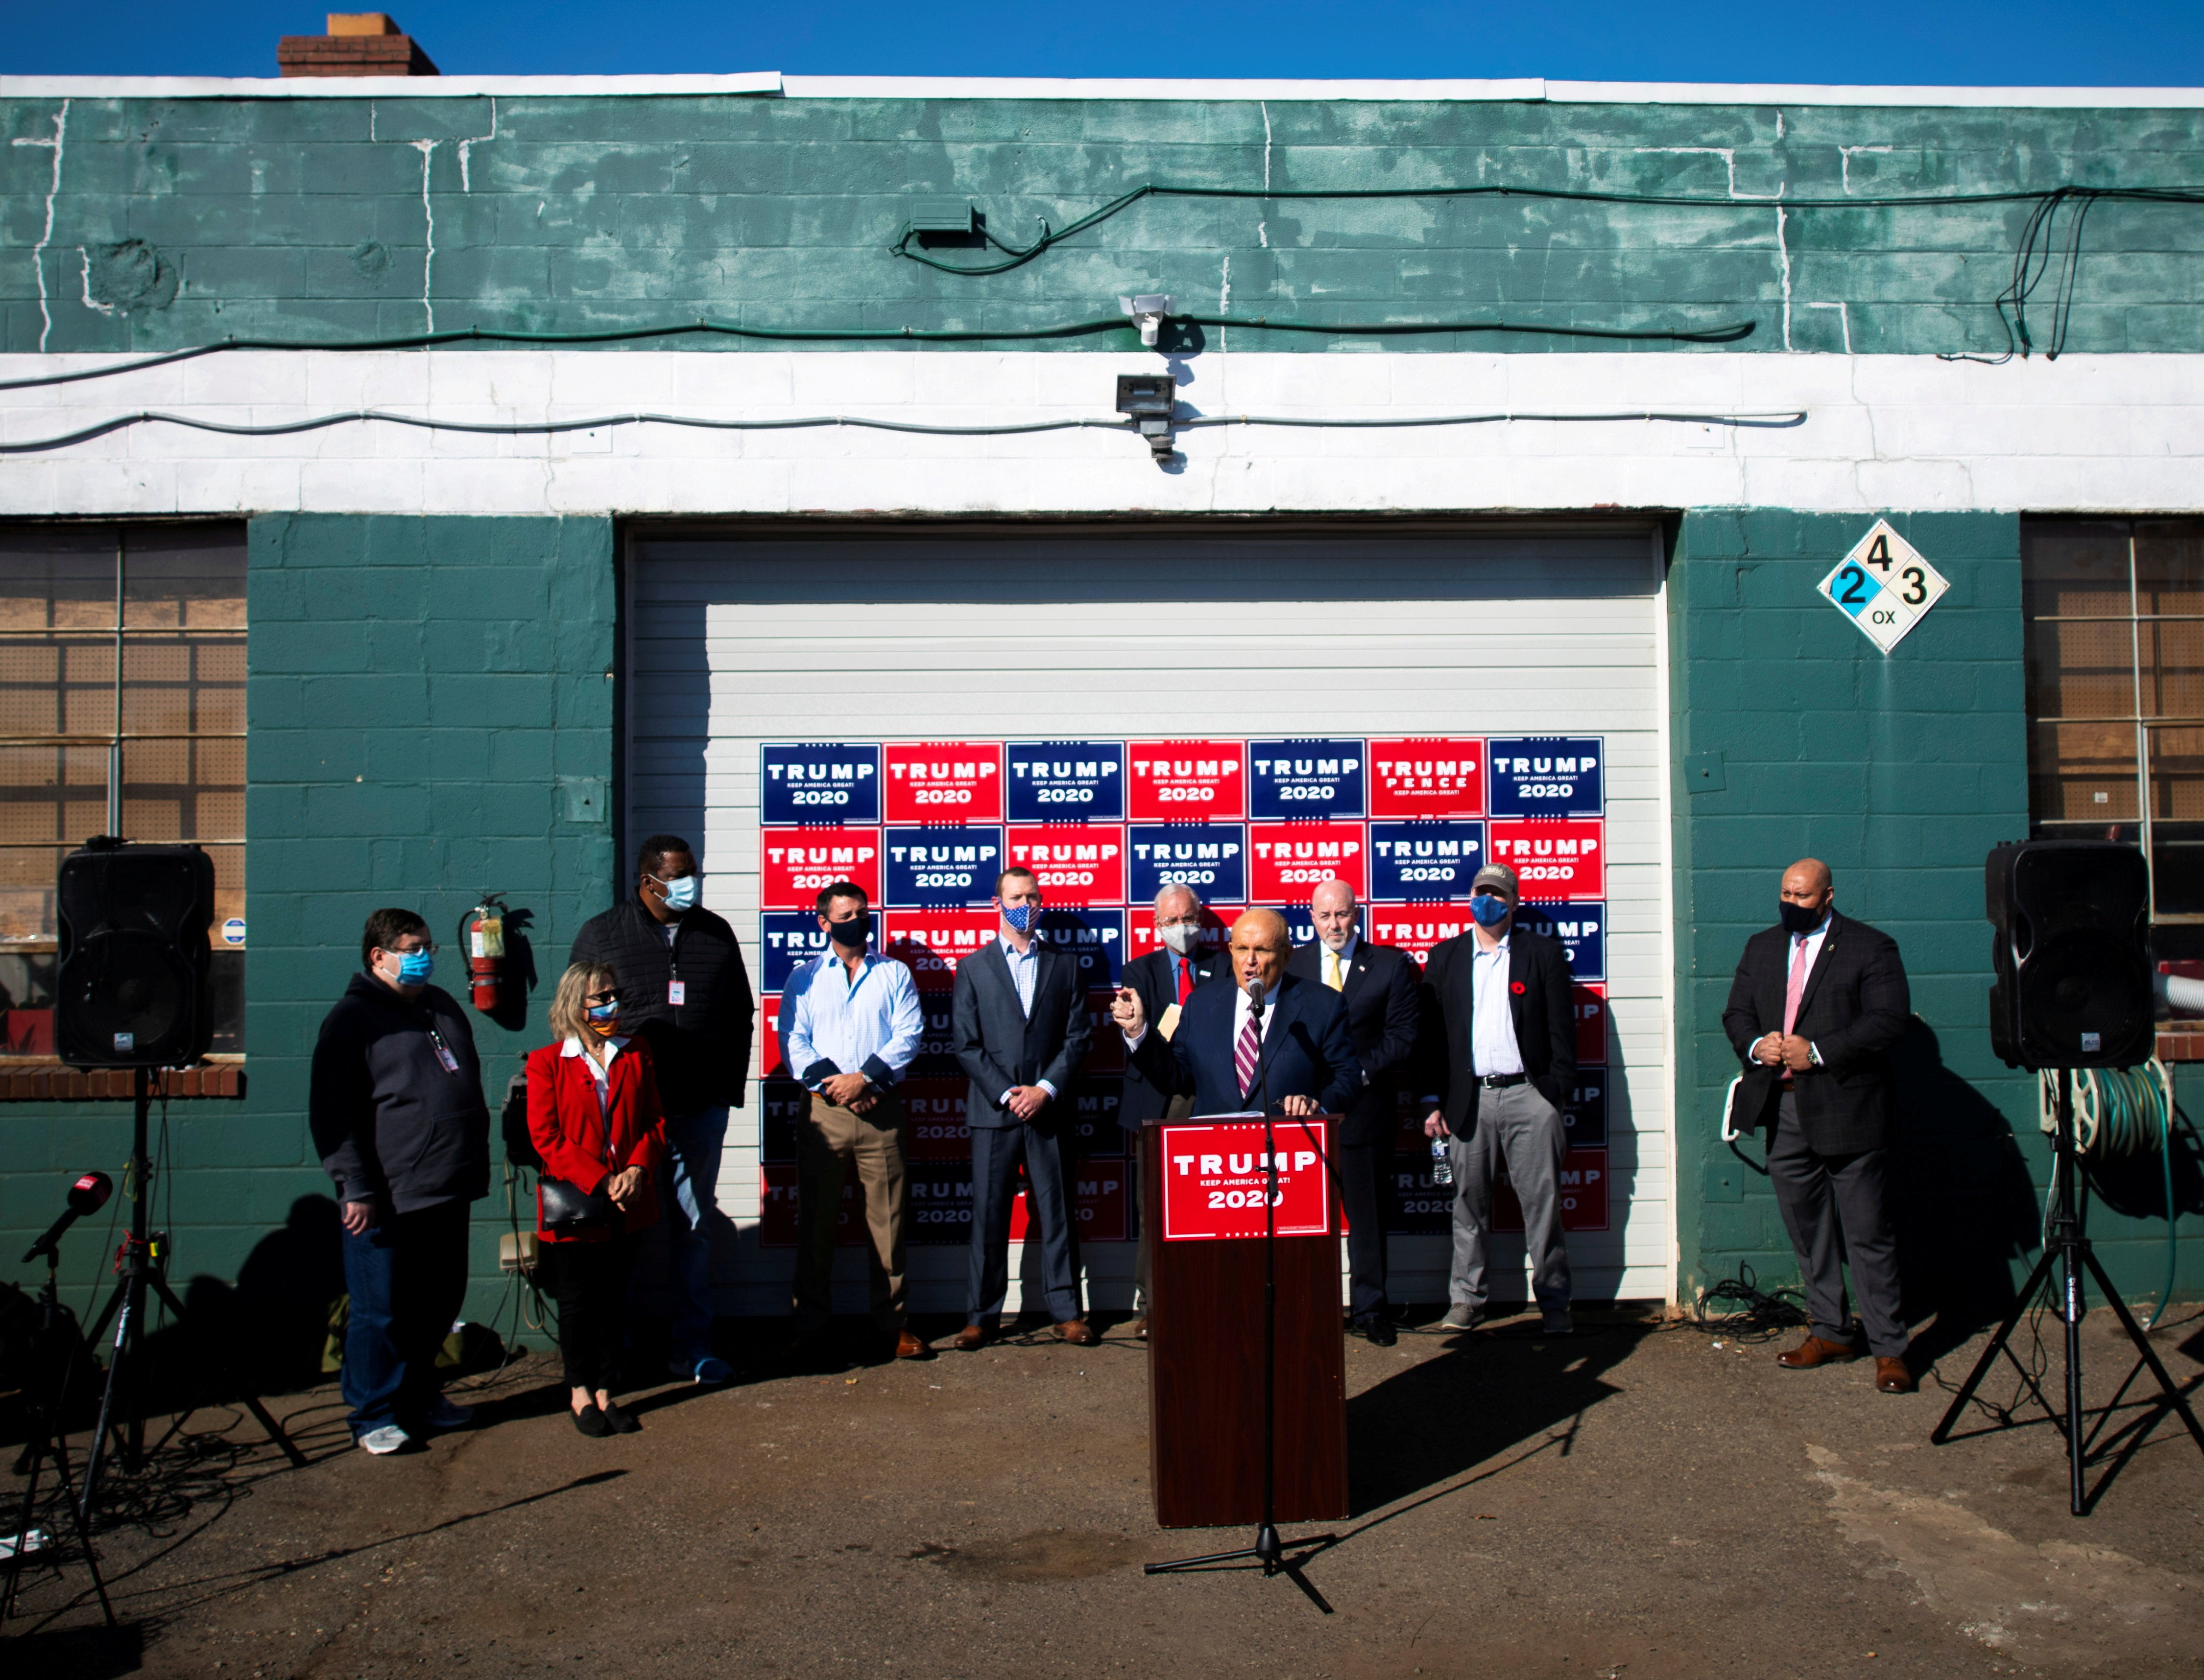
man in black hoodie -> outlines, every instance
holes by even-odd
[[[711,1350],[710,1225],[730,1107],[743,1106],[755,1026],[755,1002],[738,940],[728,923],[700,904],[702,878],[688,842],[661,833],[644,840],[638,852],[637,889],[627,899],[584,924],[569,960],[607,964],[619,976],[622,1030],[638,1034],[649,1047],[666,1116],[672,1196],[660,1198],[669,1242],[672,1311],[669,1338],[670,1368],[674,1375],[707,1384],[726,1382],[733,1373]]]
[[[489,1121],[471,1029],[459,1003],[429,982],[434,956],[426,922],[410,910],[385,908],[370,915],[362,937],[362,967],[324,1020],[311,1067],[310,1124],[315,1145],[342,1205],[343,1255],[349,1305],[341,1386],[355,1441],[373,1454],[397,1452],[410,1438],[465,1425],[471,1412],[442,1399],[434,1360],[465,1294],[469,1204],[489,1193]]]

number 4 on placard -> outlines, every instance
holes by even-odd
[[[1820,584],[1820,592],[1887,654],[1918,622],[1949,588],[1946,579],[1884,520],[1879,519]]]

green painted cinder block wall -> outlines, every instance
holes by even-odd
[[[526,1050],[543,1040],[542,1007],[580,921],[608,903],[616,873],[604,796],[612,776],[616,589],[609,519],[283,516],[255,518],[249,534],[246,1097],[171,1103],[154,1225],[172,1231],[171,1275],[204,1291],[283,1289],[287,1266],[332,1251],[334,1204],[306,1129],[310,1059],[322,1017],[358,967],[358,934],[369,911],[387,904],[417,908],[442,944],[437,983],[465,997],[465,965],[453,929],[482,890],[501,890],[529,919],[524,932],[541,983],[523,1015],[471,1018],[493,1104]],[[27,1277],[13,1260],[58,1209],[67,1179],[91,1166],[117,1173],[128,1149],[127,1103],[0,1107],[0,1276]],[[486,1316],[500,1298],[495,1238],[507,1219],[502,1183],[477,1209],[470,1315]],[[113,1245],[88,1228],[69,1239],[64,1279],[73,1292],[90,1289]],[[279,1234],[293,1224],[323,1239],[294,1243]]]
[[[1455,103],[533,97],[7,99],[0,109],[0,349],[71,352],[173,348],[240,334],[331,342],[477,326],[569,332],[708,319],[750,326],[1022,330],[1116,316],[1120,293],[1167,291],[1185,311],[1342,324],[1421,319],[1638,328],[1754,322],[1739,352],[1999,352],[2008,345],[1992,300],[2008,279],[2029,203],[1874,208],[1863,198],[2095,186],[2192,187],[2204,179],[2204,110]],[[2070,347],[2100,352],[2204,351],[2196,289],[2204,210],[2106,202],[2090,210]],[[921,195],[963,199],[1014,245],[1151,181],[1234,190],[1354,189],[1406,196],[1294,200],[1274,197],[1147,198],[1008,274],[942,275],[887,251]],[[1621,348],[1587,338],[1448,333],[1353,344],[1401,351]],[[1508,185],[1691,198],[1682,207],[1539,198],[1443,198],[1423,188]],[[1230,348],[1323,351],[1340,339],[1232,328]],[[1035,347],[1126,350],[1137,345],[1129,325]],[[998,253],[946,248],[944,261],[979,264]]]
[[[1707,509],[1680,521],[1669,580],[1676,970],[1678,1282],[1682,1298],[1750,1265],[1763,1281],[1795,1281],[1798,1270],[1765,1175],[1763,1139],[1732,1148],[1720,1141],[1722,1099],[1738,1066],[1719,1020],[1744,939],[1773,922],[1780,870],[1801,855],[1820,856],[1834,869],[1840,908],[1894,936],[1905,958],[1917,1023],[1899,1053],[1900,1139],[1893,1153],[1899,1229],[1916,1315],[1942,1310],[1961,1317],[2002,1302],[2037,1253],[2040,1196],[2049,1169],[2031,1081],[1994,1057],[1987,1032],[1990,931],[1983,915],[1982,859],[1996,843],[2027,837],[2029,814],[2017,517],[2006,514],[1892,514],[1891,523],[1945,574],[1952,589],[1887,658],[1816,592],[1821,579],[1873,524],[1868,518]],[[2131,1301],[2154,1296],[2164,1279],[2165,1226],[2156,1162],[2106,1174],[2091,1200],[2088,1227],[2117,1284]],[[2204,1290],[2204,1240],[2183,1241],[2177,1291]]]

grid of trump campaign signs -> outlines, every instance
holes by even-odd
[[[1467,930],[1470,883],[1489,860],[1516,869],[1526,904],[1518,922],[1562,941],[1575,978],[1580,1073],[1570,1112],[1564,1222],[1570,1230],[1608,1228],[1604,742],[1579,737],[768,742],[760,749],[760,944],[766,1031],[761,1238],[771,1246],[794,1242],[796,1128],[809,1098],[779,1063],[779,997],[791,973],[826,948],[814,904],[820,889],[848,878],[872,896],[877,949],[911,967],[925,1009],[925,1038],[904,1083],[914,1243],[964,1243],[970,1222],[966,1086],[951,1043],[950,1003],[957,964],[998,933],[992,894],[999,871],[1020,864],[1036,871],[1045,905],[1038,936],[1081,961],[1096,1031],[1071,1106],[1080,1239],[1126,1239],[1128,1138],[1115,1118],[1123,1043],[1106,1017],[1124,962],[1158,948],[1152,903],[1164,885],[1191,885],[1210,909],[1208,935],[1221,945],[1232,919],[1253,905],[1283,910],[1298,944],[1314,938],[1306,905],[1316,884],[1337,877],[1365,902],[1363,936],[1425,960],[1436,944]],[[1434,1188],[1413,1091],[1403,1090],[1394,1231],[1437,1234],[1448,1231],[1449,1190]],[[862,1234],[854,1180],[846,1186],[838,1239],[855,1244]],[[1520,1222],[1504,1192],[1496,1213]],[[1022,1194],[1011,1234],[1023,1235]]]

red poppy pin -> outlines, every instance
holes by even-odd
[[[1520,981],[1511,982],[1510,990],[1512,994],[1519,996],[1524,995],[1526,991],[1526,983]]]

